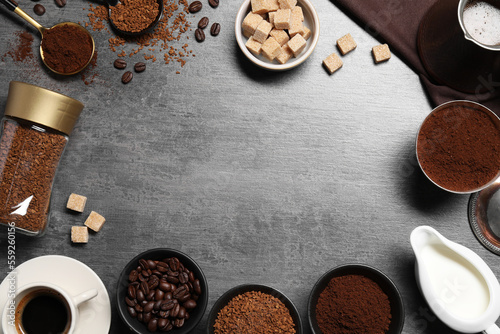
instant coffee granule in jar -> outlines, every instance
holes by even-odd
[[[236,296],[223,308],[219,311],[214,326],[214,334],[221,334],[246,333],[277,334],[291,334],[296,333],[294,322],[286,305],[276,297],[259,291],[249,291]]]
[[[82,103],[64,95],[32,85],[20,82],[11,82],[4,116],[1,122],[0,131],[0,224],[13,225],[21,232],[33,236],[41,235],[45,230],[48,223],[50,199],[55,173],[69,136],[83,107]]]

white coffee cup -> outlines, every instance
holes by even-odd
[[[64,303],[67,308],[68,317],[65,329],[63,334],[72,334],[78,321],[79,315],[79,305],[97,296],[98,293],[96,289],[90,289],[74,296],[71,295],[62,288],[53,284],[45,282],[35,282],[18,288],[15,295],[7,301],[2,314],[2,329],[4,334],[18,334],[23,332],[20,325],[21,319],[21,315],[16,315],[17,311],[23,313],[25,305],[19,305],[29,303],[24,298],[28,296],[30,300],[39,294],[53,294]]]

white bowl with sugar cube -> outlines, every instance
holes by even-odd
[[[251,62],[265,69],[276,71],[282,71],[291,69],[303,63],[313,52],[318,42],[320,29],[319,19],[316,11],[309,0],[245,0],[238,11],[235,23],[235,33],[237,42],[242,52]]]

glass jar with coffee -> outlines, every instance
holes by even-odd
[[[49,208],[52,186],[56,170],[73,127],[83,107],[81,102],[61,94],[32,85],[20,82],[11,82],[4,116],[0,124],[0,224],[15,226],[18,231],[29,235],[38,236],[44,232],[48,223]]]

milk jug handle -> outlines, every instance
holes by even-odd
[[[483,332],[483,333],[490,334],[500,334],[500,328],[495,324],[492,325],[484,331]]]

